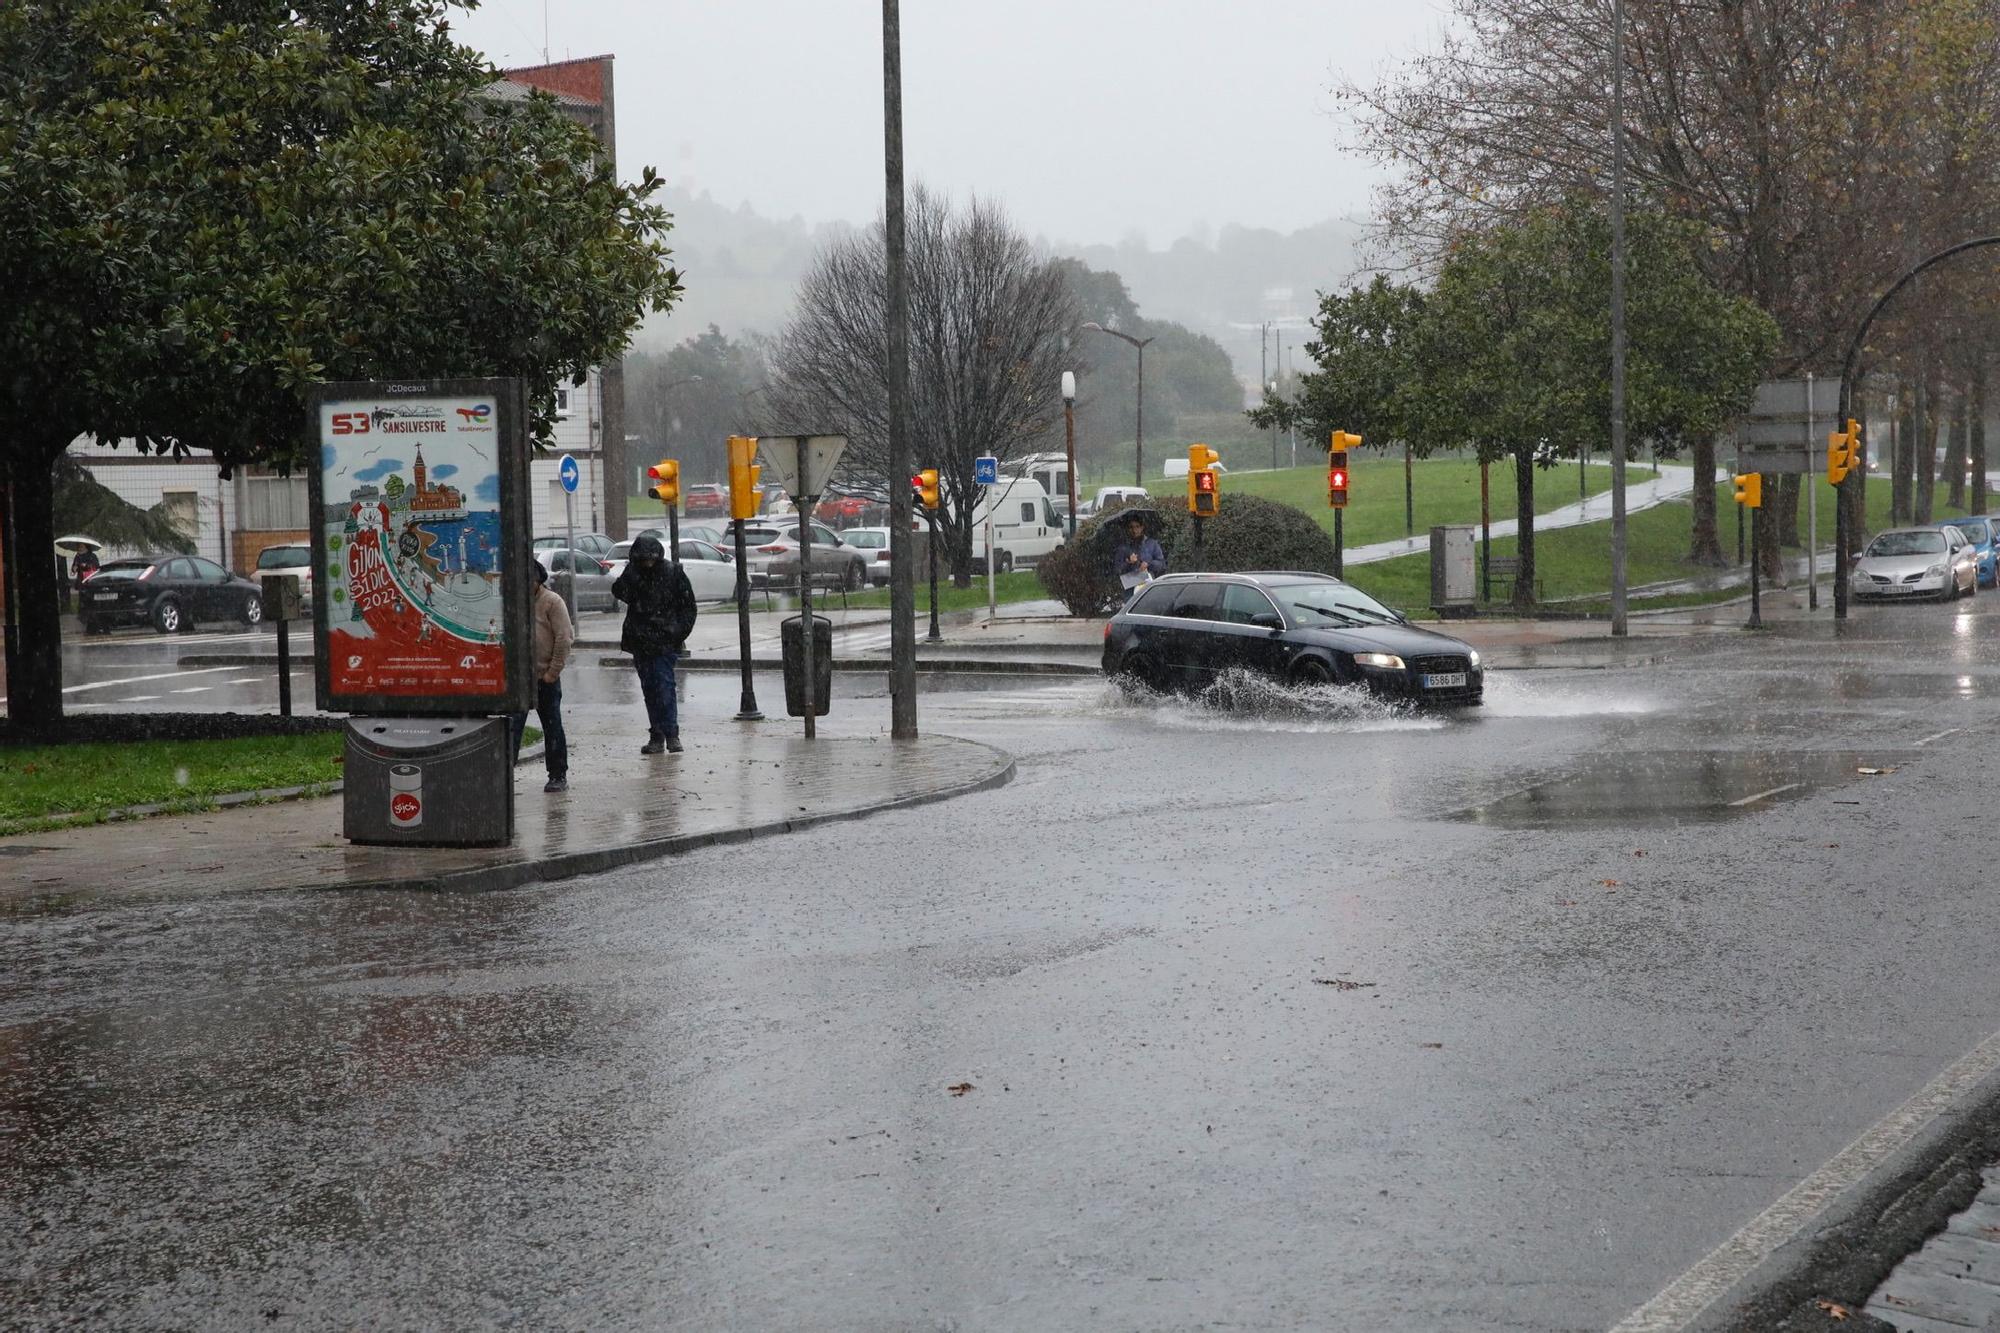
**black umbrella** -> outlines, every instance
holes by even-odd
[[[1114,544],[1125,536],[1125,528],[1129,522],[1135,519],[1144,524],[1147,535],[1155,535],[1160,523],[1159,513],[1156,509],[1135,507],[1125,509],[1105,519],[1097,530],[1097,537],[1100,543],[1107,546]]]

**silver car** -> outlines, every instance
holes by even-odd
[[[800,524],[796,518],[773,521],[749,520],[743,524],[752,582],[759,586],[773,578],[780,580],[796,579],[799,562]],[[831,529],[815,521],[811,526],[813,547],[811,557],[816,579],[822,571],[833,571],[848,590],[861,588],[867,581],[874,553],[848,545]]]
[[[550,587],[568,600],[568,588],[574,587],[573,607],[579,612],[615,609],[611,586],[614,580],[609,561],[582,551],[538,548],[534,552],[535,559],[550,573]]]
[[[1857,598],[1907,599],[1933,598],[1939,601],[1976,594],[1978,581],[1976,549],[1960,530],[1951,526],[1895,529],[1878,533],[1859,556],[1850,573],[1850,593]]]

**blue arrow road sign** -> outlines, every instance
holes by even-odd
[[[573,494],[578,488],[580,476],[580,469],[574,458],[566,454],[561,457],[559,464],[559,477],[564,490]]]
[[[989,454],[975,458],[975,483],[983,486],[998,484],[998,458]]]

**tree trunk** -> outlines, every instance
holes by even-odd
[[[1949,507],[1955,512],[1964,512],[1968,445],[1968,406],[1970,395],[1964,386],[1959,386],[1952,407],[1946,465]]]
[[[1890,520],[1892,525],[1908,524],[1912,511],[1913,465],[1913,442],[1917,434],[1916,413],[1916,389],[1913,381],[1905,379],[1900,382],[1897,399],[1898,409],[1892,421],[1892,486]]]
[[[8,681],[8,715],[15,728],[30,733],[53,735],[62,723],[60,586],[54,553],[52,461],[67,442],[68,437],[52,446],[23,441],[25,457],[11,472],[4,534],[9,616],[16,630]]]
[[[1534,540],[1534,499],[1535,445],[1523,444],[1515,448],[1515,464],[1518,571],[1513,590],[1512,604],[1519,609],[1531,609],[1536,605],[1535,590],[1536,570]]]
[[[1694,441],[1692,459],[1695,482],[1692,494],[1692,530],[1688,563],[1719,568],[1726,565],[1719,543],[1714,479],[1716,466],[1716,443],[1713,437],[1704,436]]]
[[[1986,472],[1987,468],[1985,423],[1987,399],[1987,364],[1982,355],[1977,361],[1969,388],[1971,401],[1968,410],[1968,447],[1971,476],[1971,494],[1970,513],[1985,514],[1987,506]]]
[[[1923,527],[1933,521],[1935,491],[1938,386],[1934,375],[1920,383],[1914,413],[1917,425],[1912,444],[1912,458],[1914,471],[1911,522]]]
[[[1775,530],[1775,540],[1781,548],[1797,548],[1801,546],[1800,528],[1803,507],[1801,503],[1801,477],[1795,473],[1776,476],[1774,521],[1771,525]]]

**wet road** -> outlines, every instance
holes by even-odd
[[[33,1325],[282,1327],[1113,1328],[1593,1329],[1616,1322],[2000,1025],[1986,771],[2000,704],[2000,597],[1968,608],[1870,608],[1840,644],[1797,632],[1703,640],[1644,670],[1496,673],[1479,714],[1415,718],[1336,695],[1239,699],[1235,708],[1124,700],[1096,683],[956,679],[925,695],[925,725],[1015,752],[1019,780],[987,795],[535,890],[466,898],[396,894],[283,895],[38,918],[0,940],[0,1323]],[[873,682],[843,679],[834,734],[874,730],[887,711]],[[734,708],[731,679],[692,682],[690,741]],[[580,707],[632,707],[622,674],[579,683]]]

